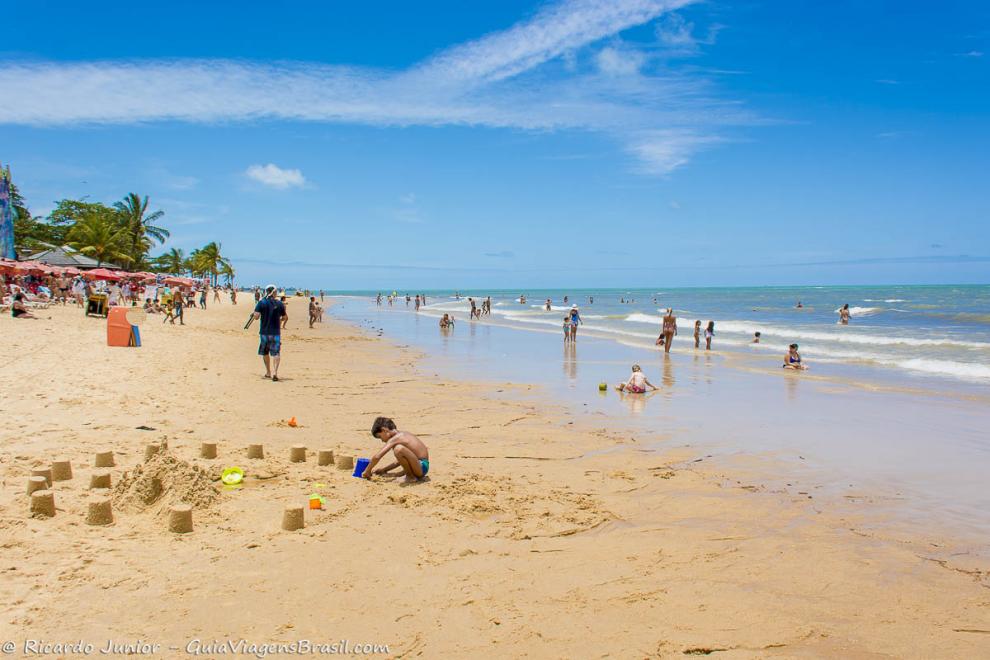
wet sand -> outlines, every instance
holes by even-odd
[[[10,356],[0,406],[5,422],[0,431],[2,618],[7,639],[105,640],[138,638],[163,644],[162,655],[178,656],[190,639],[271,642],[346,640],[387,644],[394,656],[670,657],[718,651],[721,657],[976,657],[990,654],[990,576],[987,565],[944,536],[892,537],[867,522],[882,505],[869,497],[841,506],[771,485],[772,462],[722,461],[714,466],[673,432],[632,434],[608,419],[577,416],[531,385],[446,380],[422,374],[416,352],[330,318],[316,330],[305,329],[303,299],[292,300],[280,383],[263,380],[255,333],[241,330],[249,305],[189,311],[186,327],[161,326],[154,316],[142,328],[143,348],[106,348],[104,323],[70,308],[43,311],[53,319],[34,322],[0,318]],[[365,482],[316,461],[317,449],[367,457],[378,444],[367,431],[378,414],[387,414],[431,445],[431,479],[408,487],[386,478]],[[114,524],[105,528],[84,524],[94,452],[114,449]],[[25,488],[31,469],[47,465],[58,455],[71,459],[75,478],[54,483],[55,518],[31,518]],[[306,529],[287,533],[279,528],[284,507],[304,504],[314,490],[326,496],[326,511],[306,511]],[[180,500],[194,504],[194,533],[178,535],[166,531],[167,506]],[[216,480],[223,466],[245,467],[244,486],[224,491]],[[151,498],[135,484],[150,473],[160,475],[161,493]],[[218,443],[218,459],[198,458],[203,441]],[[306,445],[307,462],[289,463],[289,447]],[[144,463],[145,445],[166,442],[164,453]],[[246,460],[245,447],[265,444],[266,459]],[[299,428],[283,423],[295,415]]]

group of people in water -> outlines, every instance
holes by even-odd
[[[663,347],[665,354],[670,353],[674,337],[678,334],[677,318],[672,308],[667,308],[660,322],[660,333],[655,343],[659,347]],[[562,321],[563,336],[565,345],[576,343],[578,327],[584,324],[577,304],[571,304]],[[644,393],[648,388],[657,389],[645,378],[639,365],[633,365],[632,374],[628,380],[616,388],[622,391],[632,393]],[[704,338],[706,352],[710,350],[715,333],[715,322],[710,319],[703,328],[701,319],[694,322],[694,345],[696,349],[701,348],[701,339]],[[800,354],[798,343],[789,344],[782,366],[786,369],[800,371],[809,369]],[[474,297],[468,297],[471,321],[491,314],[492,305],[491,297],[487,297],[479,303]],[[456,322],[453,314],[446,312],[439,320],[440,329],[446,331],[452,329]],[[417,311],[426,304],[426,295],[420,294],[413,297],[405,295],[406,304],[414,304]],[[848,303],[838,310],[841,324],[845,325],[849,323],[850,312]],[[385,299],[390,306],[400,296],[394,293],[386,297],[379,293],[376,300],[380,307]],[[552,298],[547,298],[543,306],[546,312],[553,311]],[[761,332],[755,332],[751,343],[758,344],[761,340]],[[522,293],[517,300],[521,305],[526,303],[526,296]],[[564,295],[563,300],[565,305],[570,302],[569,297]],[[589,296],[588,303],[593,304],[594,298]],[[800,300],[795,307],[804,308]],[[460,294],[456,294],[456,299],[461,300]],[[631,302],[624,299],[620,302]]]

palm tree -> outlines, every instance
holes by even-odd
[[[216,242],[210,242],[202,248],[193,252],[190,259],[194,266],[193,270],[198,273],[210,275],[213,286],[216,286],[218,275],[225,266],[229,265],[229,261],[221,255],[221,245]]]
[[[128,233],[126,227],[119,227],[109,218],[96,214],[90,214],[76,223],[69,233],[69,246],[76,250],[97,260],[99,266],[108,261],[123,263],[131,261],[131,256],[127,253],[128,243]]]
[[[235,271],[231,263],[225,260],[220,269],[220,274],[224,276],[227,280],[227,284],[232,286],[234,279],[235,275]]]
[[[152,239],[161,244],[170,236],[170,231],[153,224],[163,216],[164,212],[159,210],[146,215],[149,203],[148,196],[142,198],[134,193],[130,193],[121,201],[116,203],[114,207],[120,215],[121,221],[128,233],[128,252],[134,261],[139,261],[152,245]]]
[[[166,272],[177,275],[180,274],[186,270],[186,259],[183,250],[176,248],[171,248],[169,251],[156,258],[157,267]]]

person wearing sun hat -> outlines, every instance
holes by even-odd
[[[259,335],[260,339],[258,354],[262,356],[266,371],[264,378],[278,382],[278,370],[280,362],[280,354],[281,342],[280,333],[283,318],[288,318],[285,306],[277,297],[277,288],[273,283],[265,287],[265,296],[258,301],[253,314],[253,318],[260,321]]]

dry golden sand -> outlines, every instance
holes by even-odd
[[[720,657],[990,657],[990,580],[985,567],[951,557],[951,540],[890,540],[857,527],[855,520],[808,497],[771,491],[752,478],[708,471],[694,454],[636,451],[646,440],[581,426],[533,390],[508,384],[497,398],[488,386],[423,377],[415,368],[416,355],[337,322],[305,330],[298,298],[284,340],[283,382],[262,380],[255,333],[240,329],[250,306],[214,306],[206,312],[189,311],[186,327],[164,326],[153,316],[142,328],[143,348],[106,348],[104,321],[83,318],[76,308],[46,310],[44,321],[0,320],[6,356],[0,400],[0,621],[1,639],[103,640],[136,638],[183,647],[190,638],[322,642],[342,639],[390,644],[391,655],[406,657],[672,657],[709,651]],[[407,487],[390,480],[362,481],[316,460],[319,449],[367,457],[376,447],[367,430],[377,414],[388,414],[431,445],[431,480]],[[53,483],[57,516],[31,519],[26,488],[31,471],[63,455],[72,461],[73,480]],[[113,449],[113,525],[92,526],[85,523],[88,501],[104,496],[87,491],[96,451]],[[318,490],[327,498],[326,511],[306,511],[305,530],[281,531],[282,511]],[[194,504],[194,533],[177,536],[166,531],[168,505],[182,501]],[[231,464],[244,467],[248,475],[241,489],[222,490],[214,479]],[[158,498],[135,485],[141,475],[160,477]],[[147,443],[165,441],[168,448],[141,468]],[[265,460],[245,458],[248,443],[265,443]],[[218,443],[218,459],[199,458],[203,441]],[[291,445],[307,446],[306,463],[289,462]],[[299,428],[283,423],[296,415]]]

